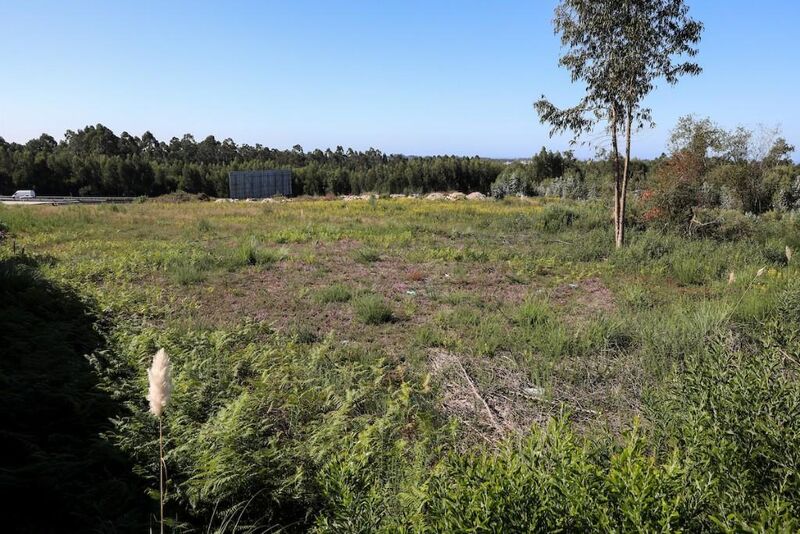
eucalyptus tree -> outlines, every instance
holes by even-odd
[[[551,125],[551,135],[568,131],[573,132],[573,142],[594,131],[599,123],[603,123],[610,137],[614,176],[614,218],[616,247],[623,246],[627,188],[630,171],[631,138],[633,130],[653,125],[651,110],[643,106],[643,101],[660,79],[674,85],[682,75],[698,75],[702,67],[688,59],[695,56],[703,25],[689,17],[688,7],[683,0],[562,0],[555,10],[554,28],[565,50],[558,63],[569,70],[573,82],[583,82],[586,87],[585,95],[574,107],[560,109],[543,96],[534,105],[541,121]],[[620,155],[619,138],[624,135],[624,155]]]

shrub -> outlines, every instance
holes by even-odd
[[[530,436],[522,441],[504,443],[499,452],[451,454],[433,473],[425,486],[419,515],[414,517],[421,531],[444,532],[471,532],[477,529],[490,532],[616,531],[665,531],[686,529],[691,526],[692,494],[686,494],[687,472],[677,456],[659,465],[646,451],[646,442],[635,429],[621,446],[605,449],[593,446],[574,435],[563,422],[552,421],[545,429],[534,428]]]
[[[535,223],[536,227],[544,232],[554,233],[565,230],[571,226],[579,216],[578,212],[570,208],[557,204],[549,204],[542,209],[542,211],[536,215]]]
[[[580,175],[572,174],[545,182],[535,188],[536,193],[541,196],[554,197],[559,197],[564,199],[579,200],[583,200],[591,198],[596,198],[598,195],[597,191],[589,188],[585,181]]]
[[[357,317],[366,324],[374,325],[391,321],[393,316],[392,310],[381,296],[375,294],[367,293],[353,299],[353,306]]]
[[[719,337],[700,347],[684,361],[684,369],[672,382],[664,404],[660,406],[657,415],[665,421],[661,427],[671,443],[688,452],[695,471],[694,480],[706,480],[714,494],[700,509],[705,517],[705,529],[712,525],[730,531],[793,531],[800,527],[800,480],[795,466],[800,465],[800,419],[797,414],[800,386],[795,377],[799,369],[796,361],[785,358],[782,351],[771,346],[778,336],[784,339],[787,332],[797,333],[797,323],[790,324],[783,318],[792,311],[783,310],[774,316],[766,338],[753,344]],[[792,305],[795,315],[799,308]]]
[[[668,188],[662,190],[653,198],[654,202],[650,210],[645,212],[644,216],[647,222],[665,223],[682,229],[686,228],[692,216],[692,207],[697,204],[698,189],[697,184],[687,181],[678,181]]]
[[[522,165],[512,165],[511,168],[504,170],[491,185],[491,196],[500,199],[512,196],[531,196],[535,194],[535,189],[534,182],[530,174],[530,169]]]
[[[179,203],[197,201],[208,201],[211,199],[204,193],[197,194],[193,193],[188,193],[178,189],[177,191],[159,196],[152,200],[160,202],[175,203]]]
[[[710,238],[722,241],[734,241],[751,237],[756,232],[757,220],[754,216],[733,210],[713,209],[706,209],[698,208],[693,211],[693,217],[689,229],[692,236]]]
[[[754,162],[747,163],[723,164],[712,169],[709,173],[709,180],[724,185],[731,200],[726,200],[726,203],[732,203],[746,212],[762,213],[772,208],[772,200],[779,187],[777,183],[765,176],[764,169],[758,164]]]
[[[785,247],[786,247],[785,242],[780,240],[770,239],[764,245],[760,247],[761,253],[765,260],[776,265],[783,266],[788,265],[788,260],[786,256]]]
[[[555,245],[558,257],[564,260],[574,262],[595,262],[603,260],[611,254],[613,249],[613,230],[609,225],[604,228],[597,228],[590,230],[585,230],[574,228],[571,232],[562,234],[558,237],[563,241]]]
[[[795,211],[800,210],[800,175],[794,178],[790,184],[780,189],[775,195],[773,202],[775,209],[782,211]]]

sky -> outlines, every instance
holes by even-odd
[[[0,137],[22,143],[45,132],[61,140],[65,131],[98,123],[139,136],[148,130],[164,141],[191,132],[199,141],[206,136],[280,148],[374,147],[389,153],[479,155],[485,157],[527,157],[542,148],[569,149],[569,137],[550,138],[531,105],[543,94],[562,107],[577,103],[583,91],[558,64],[560,44],[551,27],[555,0],[304,1],[202,2],[16,1],[0,0]],[[689,0],[691,14],[706,25],[697,60],[705,70],[699,77],[685,78],[675,87],[662,82],[644,103],[653,109],[656,128],[636,134],[632,155],[651,158],[664,151],[670,130],[681,115],[707,116],[724,127],[780,126],[789,142],[800,147],[800,59],[797,32],[800,4],[797,0]],[[591,156],[594,149],[577,147],[578,156]]]

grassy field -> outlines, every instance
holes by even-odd
[[[289,530],[360,531],[739,530],[800,529],[800,388],[797,381],[800,340],[800,272],[785,248],[800,250],[800,219],[789,215],[752,218],[745,236],[735,240],[692,238],[654,228],[632,227],[629,247],[614,251],[609,212],[603,204],[537,200],[438,202],[384,198],[367,201],[296,201],[284,203],[148,203],[120,206],[0,207],[3,309],[1,326],[10,341],[2,386],[18,400],[2,417],[24,456],[36,459],[44,481],[55,445],[22,423],[44,417],[36,397],[50,395],[65,407],[64,420],[84,421],[72,448],[56,452],[83,483],[70,490],[69,502],[56,488],[41,496],[41,480],[17,495],[69,510],[77,526],[107,521],[119,530],[152,522],[153,502],[141,502],[146,488],[157,488],[157,426],[146,412],[146,369],[156,348],[165,347],[175,363],[175,400],[165,418],[170,482],[167,509],[173,529],[262,531],[278,524]],[[82,376],[79,387],[38,378],[53,366],[67,365],[58,355],[71,359],[64,376]],[[95,497],[111,471],[117,483],[102,492],[126,496],[106,504]],[[13,471],[0,486],[10,488],[27,475]],[[24,354],[36,354],[38,368],[27,369]],[[86,458],[87,442],[106,452]]]

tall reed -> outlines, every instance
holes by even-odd
[[[172,391],[171,363],[166,352],[163,348],[158,350],[153,359],[152,365],[148,371],[149,390],[147,397],[150,406],[149,411],[158,419],[159,427],[159,485],[160,507],[160,533],[164,533],[164,476],[165,468],[163,444],[163,430],[162,419],[163,413],[170,400]]]

